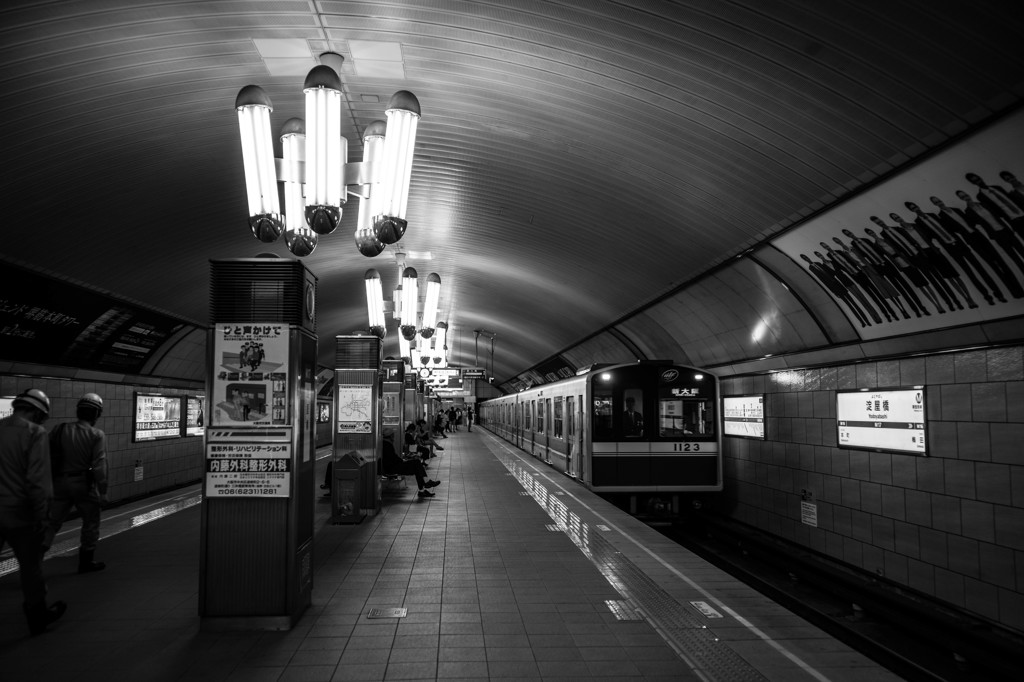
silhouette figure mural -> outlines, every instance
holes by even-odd
[[[1024,181],[1024,162],[1019,152],[1024,149],[1024,112],[1017,112],[1002,121],[813,218],[771,242],[798,263],[833,298],[862,338],[873,338],[979,322],[1024,314]]]

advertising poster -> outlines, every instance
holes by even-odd
[[[136,393],[135,398],[135,411],[134,438],[135,442],[168,438],[176,438],[181,436],[181,406],[182,398],[178,396],[168,396],[156,394],[146,394]]]
[[[217,364],[210,400],[212,407],[211,427],[262,427],[290,424],[287,405],[289,329],[288,325],[278,323],[258,324],[238,324],[218,323],[216,327],[214,357]]]
[[[837,392],[837,409],[838,443],[840,447],[858,448],[920,454],[926,454],[924,391],[923,386],[907,389],[873,389],[866,391]]]
[[[290,493],[291,473],[291,443],[209,443],[206,450],[205,497],[288,497]]]
[[[828,292],[863,339],[873,339],[1009,317],[1024,314],[1024,111],[1020,111],[909,168],[890,179],[831,208],[770,243],[807,271]]]
[[[188,396],[186,399],[186,418],[185,427],[187,436],[202,436],[204,432],[205,415],[204,406],[205,398],[201,396]]]
[[[337,433],[370,433],[373,413],[372,406],[372,390],[370,386],[362,385],[338,385],[338,402]]]
[[[5,396],[0,398],[0,418],[4,418],[13,414],[13,404],[14,396]]]

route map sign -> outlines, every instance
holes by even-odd
[[[337,388],[338,392],[337,427],[337,433],[370,433],[371,429],[373,412],[372,387],[364,385],[340,384]]]

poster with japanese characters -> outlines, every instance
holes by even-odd
[[[289,497],[291,484],[291,443],[208,443],[206,451],[205,497]]]
[[[154,393],[143,393],[135,392],[134,400],[133,442],[139,442],[170,438],[177,438],[181,436],[181,406],[182,398],[178,396],[171,396]]]
[[[218,323],[215,332],[214,359],[216,366],[210,403],[212,407],[210,425],[216,427],[263,427],[289,424],[287,392],[288,374],[289,325],[279,323],[262,323],[240,324]]]

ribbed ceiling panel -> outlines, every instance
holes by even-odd
[[[402,244],[409,252],[432,252],[433,260],[408,263],[442,278],[442,315],[451,325],[455,360],[473,364],[473,328],[497,331],[496,374],[500,379],[556,354],[949,140],[1024,98],[1021,18],[1003,2],[933,3],[924,0],[799,2],[757,0],[605,1],[208,2],[92,1],[5,4],[0,13],[0,103],[9,230],[0,249],[18,258],[193,319],[207,319],[208,260],[287,252],[282,244],[262,245],[249,234],[233,97],[246,84],[262,84],[273,101],[272,128],[302,113],[301,77],[270,77],[253,39],[298,39],[314,56],[328,46],[346,56],[343,128],[353,161],[362,157],[360,134],[398,88],[415,92],[423,109],[409,205],[410,228]],[[365,328],[362,273],[375,266],[389,294],[398,279],[391,250],[372,261],[356,253],[351,239],[359,202],[352,200],[335,235],[324,236],[306,264],[319,278],[319,333],[328,336]],[[687,332],[725,338],[747,325],[749,316],[729,317],[732,303],[698,288],[675,298],[687,301]],[[349,45],[353,40],[398,43],[405,79],[361,78]],[[785,308],[790,327],[782,339],[814,344],[799,312]],[[702,353],[711,358],[756,351],[735,340]],[[385,356],[398,353],[394,329],[385,340]],[[759,309],[779,301],[753,295]],[[812,317],[831,320],[832,310],[817,310]]]

